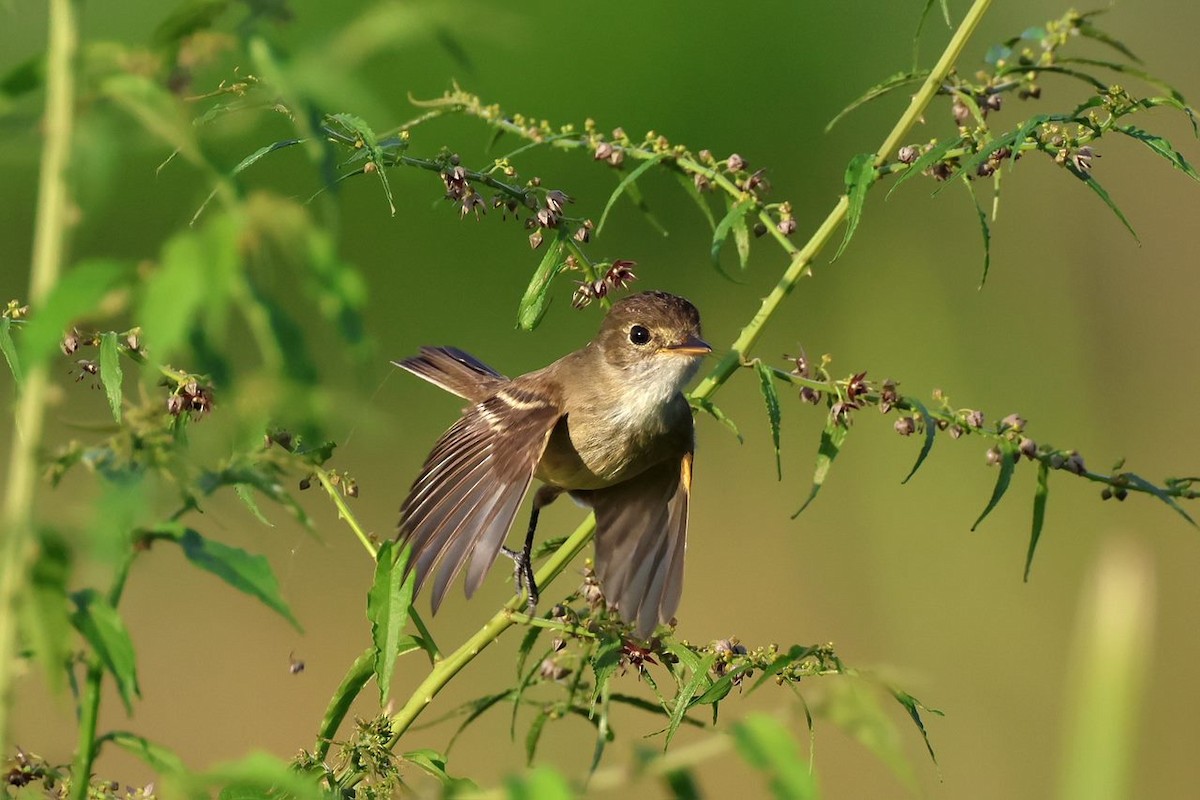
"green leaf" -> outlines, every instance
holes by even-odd
[[[794,738],[784,724],[777,719],[764,713],[754,713],[731,728],[736,748],[747,763],[765,773],[772,796],[779,800],[804,800],[817,797],[816,784]]]
[[[518,651],[516,665],[516,672],[518,679],[525,674],[527,660],[530,653],[537,640],[544,629],[540,626],[534,625],[530,625],[526,631],[519,646]]]
[[[320,723],[317,736],[317,744],[313,754],[319,759],[325,758],[341,724],[354,701],[361,692],[367,682],[374,674],[376,658],[376,649],[373,645],[365,650],[353,663],[330,699]]]
[[[374,581],[367,596],[367,616],[371,624],[372,641],[375,647],[375,677],[380,693],[380,706],[385,705],[389,696],[391,678],[402,646],[407,646],[409,650],[418,648],[414,639],[402,635],[409,618],[409,609],[412,603],[415,573],[406,573],[410,552],[408,547],[401,548],[396,540],[386,540],[378,550]]]
[[[913,795],[917,794],[914,770],[906,755],[906,747],[895,722],[882,706],[879,695],[867,681],[853,680],[830,681],[821,704],[821,715],[851,738],[862,745],[890,769]]]
[[[714,651],[706,655],[692,674],[687,683],[680,688],[669,718],[664,745],[665,750],[681,724],[687,711],[691,707],[696,694],[701,688],[711,684],[712,680],[708,674],[715,663],[718,653]]]
[[[518,675],[518,680],[516,685],[509,695],[512,702],[512,709],[510,719],[510,736],[515,742],[517,717],[525,692],[532,683],[539,671],[542,663],[552,654],[552,650],[547,649],[540,658],[522,674]]]
[[[1195,136],[1200,137],[1200,123],[1198,123],[1194,110],[1183,102],[1170,97],[1152,97],[1135,101],[1134,105],[1139,108],[1143,108],[1148,109],[1163,106],[1168,106],[1176,109],[1184,113],[1188,118],[1191,124]]]
[[[450,790],[443,796],[448,797],[458,797],[456,792],[464,790],[474,790],[478,787],[468,779],[451,777],[448,773],[446,767],[447,757],[427,747],[403,753],[400,757],[438,780],[444,789]]]
[[[520,302],[518,310],[518,327],[523,330],[531,331],[538,325],[544,316],[549,304],[548,292],[552,281],[562,269],[560,261],[565,243],[566,232],[562,228],[552,242],[546,243],[546,250],[538,267]]]
[[[990,267],[990,244],[991,238],[989,225],[986,213],[979,202],[972,184],[969,180],[964,179],[962,183],[966,187],[976,211],[980,223],[984,247],[984,262],[979,289],[984,288]]]
[[[378,142],[375,132],[361,117],[344,113],[326,115],[326,121],[331,122],[340,126],[354,135],[362,145],[367,161],[375,165],[375,172],[379,177],[387,199],[391,215],[395,217],[396,211],[387,175],[385,155]]]
[[[696,398],[689,396],[688,398],[693,408],[698,408],[706,412],[732,432],[740,443],[745,443],[735,422],[707,398]]]
[[[1028,583],[1033,558],[1042,530],[1044,521],[1046,504],[1048,497],[1048,482],[1049,466],[1043,461],[1038,464],[1037,483],[1034,498],[1031,536],[1026,559],[1024,574],[1024,581]]]
[[[666,771],[662,777],[671,800],[701,800],[704,796],[690,770],[684,766]]]
[[[1154,152],[1166,159],[1176,168],[1194,180],[1200,181],[1200,176],[1182,154],[1174,148],[1169,141],[1164,138],[1135,127],[1131,125],[1127,126],[1115,125],[1114,129],[1123,134],[1142,142]]]
[[[749,230],[747,225],[746,216],[739,216],[734,218],[733,229],[736,250],[738,255],[740,268],[744,271],[747,268],[750,250],[750,237]]]
[[[22,629],[24,640],[44,667],[48,685],[56,692],[62,688],[70,655],[70,634],[71,624],[67,600],[67,589],[71,566],[71,554],[65,540],[48,531],[41,531],[38,540],[38,550],[30,568],[29,584],[20,607],[22,614]]]
[[[186,772],[186,768],[182,760],[175,752],[164,746],[154,743],[142,736],[126,731],[114,731],[103,735],[96,744],[112,743],[144,762],[157,774]]]
[[[4,112],[8,103],[2,101],[9,101],[26,94],[36,91],[44,85],[45,79],[45,53],[36,53],[8,69],[0,79],[0,113]]]
[[[923,420],[924,434],[924,440],[916,461],[907,476],[903,479],[902,484],[907,483],[916,473],[930,452],[936,435],[936,424],[924,405],[918,400],[911,398],[906,398],[907,402],[916,408]]]
[[[619,664],[623,643],[620,638],[609,638],[600,641],[589,660],[595,678],[590,709],[594,712],[597,701],[606,689]]]
[[[136,660],[131,639],[117,611],[104,596],[89,588],[71,594],[76,609],[70,616],[71,625],[83,636],[104,666],[114,677],[127,713],[132,714],[132,700],[140,695],[136,671]]]
[[[502,701],[513,697],[515,690],[509,689],[495,694],[489,695],[467,702],[454,711],[453,714],[468,712],[465,718],[450,738],[446,746],[447,753],[450,751],[457,739],[468,726],[494,706]]]
[[[922,736],[928,752],[933,763],[937,763],[936,755],[932,746],[924,723],[921,716],[920,711],[924,711],[940,716],[944,715],[940,710],[928,708],[915,698],[903,691],[893,687],[888,687],[888,689],[898,702],[906,709]]]
[[[1090,188],[1113,212],[1136,241],[1140,244],[1140,239],[1135,231],[1125,216],[1112,200],[1107,192],[1091,174],[1078,168],[1068,160],[1065,165],[1068,171]]]
[[[258,520],[268,527],[274,527],[273,523],[268,520],[262,512],[254,498],[251,492],[251,488],[246,484],[234,484],[233,488],[236,495]]]
[[[844,108],[832,119],[825,125],[825,133],[829,133],[836,124],[845,116],[859,107],[867,103],[885,95],[898,88],[922,82],[929,74],[928,70],[915,70],[913,71],[896,73],[870,88]],[[920,27],[918,27],[918,37],[920,32]]]
[[[1087,21],[1081,21],[1077,26],[1076,30],[1083,36],[1102,43],[1119,52],[1131,60],[1140,64],[1142,60],[1138,57],[1126,46],[1106,33],[1100,30]]]
[[[913,38],[913,63],[915,69],[919,56],[919,44],[921,35],[930,12],[934,4],[935,0],[926,0],[925,4],[919,17],[918,23]],[[947,27],[952,27],[947,0],[939,0],[943,18]]]
[[[597,237],[601,232],[611,209],[619,197],[631,189],[639,177],[666,158],[666,154],[659,154],[645,161],[624,176],[610,196],[604,208],[596,229]]]
[[[220,800],[243,800],[288,797],[288,800],[330,800],[330,795],[323,791],[315,776],[304,774],[295,770],[286,762],[273,755],[261,752],[254,752],[237,760],[220,764],[202,773],[186,773],[168,778],[168,786],[178,787],[179,791],[163,793],[169,796],[182,795],[210,797],[202,788],[210,786],[222,787],[218,796]]]
[[[550,718],[550,709],[547,707],[542,707],[534,719],[526,736],[525,742],[526,760],[526,766],[532,766],[535,757],[537,745],[545,725]]]
[[[815,652],[818,648],[811,646],[792,645],[787,651],[776,656],[762,671],[755,682],[747,693],[749,694],[755,691],[786,667],[802,660]]]
[[[266,558],[204,537],[196,531],[176,523],[157,527],[153,532],[179,543],[185,556],[195,565],[217,576],[231,586],[257,599],[281,615],[300,632],[301,627],[280,595],[277,581]]]
[[[972,526],[970,530],[975,531],[979,525],[991,512],[996,506],[1004,495],[1009,487],[1014,470],[1016,460],[1019,454],[1015,445],[1007,439],[1001,439],[998,443],[1001,453],[1001,460],[999,464],[999,473],[991,497],[981,514]]]
[[[1021,126],[1014,130],[1000,135],[960,164],[959,169],[959,174],[966,175],[975,175],[979,167],[986,162],[1001,148],[1007,147],[1015,152],[1019,149],[1038,127],[1051,120],[1049,115],[1037,115],[1025,121]],[[941,192],[949,182],[935,190],[935,195]]]
[[[932,146],[930,150],[923,153],[900,174],[887,193],[885,200],[902,184],[913,177],[920,174],[926,169],[943,159],[946,153],[962,145],[962,139],[959,137],[946,139]]]
[[[1122,477],[1132,485],[1152,495],[1169,506],[1195,527],[1196,522],[1175,500],[1172,496],[1161,488],[1139,476],[1133,473],[1123,473]]]
[[[780,436],[781,420],[781,411],[778,395],[773,382],[772,369],[760,361],[755,361],[755,365],[760,381],[760,390],[763,396],[771,429],[773,443],[777,466],[777,479],[782,480]]]
[[[35,309],[19,343],[20,361],[25,369],[31,369],[42,363],[53,353],[72,322],[94,313],[102,300],[109,292],[128,281],[133,275],[132,263],[115,260],[92,260],[79,263],[64,274],[41,306]]]
[[[17,385],[19,385],[24,381],[15,345],[11,335],[12,319],[3,316],[0,320],[0,352],[2,352]]]
[[[878,172],[874,164],[875,155],[871,153],[862,153],[853,157],[847,167],[845,174],[846,193],[849,205],[844,237],[832,260],[838,259],[850,241],[860,221],[868,190],[878,177]]]
[[[535,768],[523,776],[509,776],[504,782],[507,800],[573,800],[576,796],[563,776],[548,766],[542,765]]]
[[[103,79],[100,88],[101,93],[136,119],[146,131],[160,139],[193,164],[207,170],[209,165],[202,152],[197,141],[194,127],[184,111],[183,102],[156,81],[146,76],[129,72],[121,72]]]
[[[99,358],[99,372],[114,419],[119,424],[121,420],[122,394],[123,371],[120,364],[120,351],[116,332],[106,332],[101,335]]]
[[[1121,74],[1129,75],[1151,84],[1165,92],[1172,98],[1181,103],[1186,103],[1184,96],[1169,83],[1139,68],[1126,64],[1104,60],[1079,57],[1059,58],[1058,64],[1076,64],[1099,67],[1111,70]],[[1100,86],[1101,92],[1107,91],[1107,85],[1101,81]]]
[[[152,44],[159,47],[173,45],[197,32],[209,29],[229,6],[229,0],[188,0],[174,9],[155,29],[151,37]]]
[[[850,429],[845,425],[838,423],[833,414],[829,414],[821,438],[815,466],[812,488],[807,498],[801,507],[792,516],[793,520],[808,507],[808,505],[814,500],[827,477],[833,461],[837,457]]]
[[[676,177],[684,188],[686,193],[691,197],[707,221],[711,231],[716,229],[716,221],[711,208],[708,202],[697,187],[691,174],[678,168],[671,171]]]
[[[711,258],[713,263],[722,274],[731,279],[722,269],[720,261],[720,250],[739,219],[743,219],[755,206],[755,201],[751,198],[746,198],[732,205],[715,228],[710,253]]]

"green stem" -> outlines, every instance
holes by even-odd
[[[49,0],[48,39],[46,62],[46,107],[31,268],[29,302],[36,308],[46,299],[61,272],[69,224],[68,176],[75,105],[74,64],[78,40],[78,0]],[[2,520],[4,534],[0,548],[0,753],[8,753],[9,711],[14,673],[17,630],[17,605],[26,585],[34,544],[33,506],[35,497],[38,449],[41,441],[48,382],[45,364],[27,364],[27,374],[17,402]]]

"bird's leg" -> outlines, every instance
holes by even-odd
[[[500,551],[514,561],[514,581],[518,596],[523,589],[527,589],[527,610],[530,616],[535,613],[539,595],[532,567],[532,548],[540,511],[541,508],[555,500],[562,491],[562,489],[544,484],[534,495],[529,525],[523,547],[520,552],[503,546]]]

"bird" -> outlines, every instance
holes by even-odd
[[[595,512],[595,570],[606,604],[643,639],[650,638],[658,623],[673,620],[681,598],[694,448],[693,412],[681,391],[713,348],[701,338],[700,314],[689,300],[657,290],[632,294],[612,304],[592,341],[543,368],[511,379],[458,348],[425,346],[415,356],[391,363],[469,402],[459,419],[436,442],[402,505],[397,538],[410,548],[406,571],[415,573],[414,596],[433,575],[431,606],[435,614],[455,576],[466,567],[465,590],[469,599],[501,552],[513,559],[518,595],[524,586],[531,615],[539,598],[530,560],[539,511],[563,493]],[[543,485],[535,492],[523,549],[513,550],[503,544],[534,477]]]

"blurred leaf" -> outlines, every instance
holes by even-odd
[[[814,779],[799,751],[798,745],[788,729],[777,719],[762,713],[753,713],[741,722],[733,726],[731,733],[738,751],[748,764],[766,773],[771,794],[778,800],[804,800],[819,796]]]
[[[195,565],[217,576],[234,588],[255,598],[281,615],[300,632],[301,627],[280,595],[277,581],[266,558],[204,537],[195,530],[175,522],[156,527],[154,533],[176,542],[180,545],[185,556]]]
[[[20,361],[11,335],[12,319],[3,316],[0,320],[0,349],[13,376],[15,384],[19,386],[24,381],[20,365]]]
[[[772,369],[761,361],[755,361],[755,365],[760,381],[760,390],[763,396],[771,429],[773,443],[777,466],[777,479],[782,480],[780,437],[781,413],[778,395],[773,383]]]
[[[997,479],[991,498],[980,515],[971,528],[973,532],[978,526],[996,506],[1004,495],[1009,487],[1014,470],[1016,460],[1019,454],[1015,445],[1007,439],[1000,439],[997,445],[1001,452],[1001,459],[998,465],[999,471]]]
[[[272,335],[270,345],[276,346],[283,362],[280,366],[283,378],[304,385],[315,385],[318,378],[318,370],[307,346],[305,330],[277,299],[275,295],[269,293],[247,276],[250,291],[248,301],[244,301],[244,313],[250,317],[264,316]]]
[[[818,712],[873,754],[892,771],[910,792],[917,788],[913,768],[906,756],[900,733],[892,719],[886,714],[879,701],[879,696],[861,681],[849,680],[830,681]]]
[[[691,707],[698,690],[713,682],[708,674],[717,660],[718,654],[715,650],[705,656],[696,670],[694,670],[687,683],[680,688],[670,715],[664,743],[664,750],[667,748],[683,720],[687,710]]]
[[[740,444],[745,442],[737,426],[732,419],[725,414],[722,410],[706,398],[697,398],[688,396],[689,401],[694,408],[698,408],[706,412],[719,422],[730,430],[737,438]]]
[[[855,232],[861,218],[868,190],[879,176],[874,164],[875,155],[871,153],[862,153],[853,157],[847,167],[845,174],[846,193],[849,205],[844,237],[832,260],[837,260],[845,249]]]
[[[367,682],[374,674],[376,658],[376,649],[373,645],[365,650],[353,663],[330,699],[320,723],[318,730],[315,754],[318,759],[324,760],[342,722]]]
[[[684,188],[686,193],[691,197],[707,221],[711,231],[716,229],[716,221],[711,208],[695,184],[694,178],[688,173],[679,168],[671,170]]]
[[[600,234],[605,224],[608,214],[615,203],[620,196],[631,189],[640,176],[664,160],[667,156],[660,154],[645,161],[624,176],[610,196],[602,212],[599,223],[596,227],[596,235]]]
[[[899,175],[885,196],[885,201],[903,183],[913,177],[919,175],[928,168],[941,161],[947,152],[963,144],[961,137],[945,139],[934,145],[927,151],[923,153]]]
[[[455,797],[457,791],[476,789],[475,784],[469,780],[450,776],[447,771],[447,757],[431,749],[424,748],[400,754],[402,759],[412,764],[438,780],[444,789],[451,790],[445,797]]]
[[[548,766],[542,765],[533,769],[523,776],[509,776],[504,782],[507,800],[573,800],[576,796],[563,776]]]
[[[109,449],[105,448],[94,454],[102,460],[88,464],[103,476],[87,522],[87,531],[91,554],[95,558],[115,564],[127,558],[131,541],[131,533],[146,516],[148,503],[147,488],[142,468],[135,464],[127,464]],[[115,463],[106,463],[111,458]]]
[[[133,277],[133,264],[124,261],[103,259],[81,262],[62,276],[41,306],[33,309],[29,323],[24,329],[18,348],[21,363],[27,370],[39,365],[53,353],[72,322],[95,313],[103,298],[112,290],[125,283]]]
[[[1102,43],[1119,52],[1134,62],[1141,63],[1143,60],[1138,57],[1127,47],[1123,43],[1097,28],[1085,19],[1078,24],[1077,29],[1080,35]]]
[[[903,691],[893,687],[887,688],[895,698],[906,710],[922,735],[925,744],[930,757],[934,764],[937,764],[937,758],[928,736],[926,728],[920,713],[922,711],[942,716],[942,712],[936,709],[928,708],[915,698]]]
[[[2,100],[11,100],[39,89],[43,86],[45,78],[45,53],[37,53],[11,67],[0,79],[0,114],[6,110],[6,104]]]
[[[1048,480],[1049,468],[1046,462],[1040,461],[1038,465],[1037,482],[1034,498],[1031,536],[1026,559],[1024,574],[1024,581],[1028,583],[1033,558],[1041,533],[1044,521],[1046,504],[1048,497]]]
[[[375,576],[367,598],[367,616],[371,624],[372,640],[375,646],[375,675],[380,693],[380,706],[386,705],[397,657],[405,645],[409,651],[418,648],[412,637],[402,635],[409,618],[409,609],[412,602],[415,573],[406,573],[410,551],[407,546],[401,548],[397,541],[389,539],[382,544],[377,552]]]
[[[550,718],[550,709],[547,707],[542,707],[538,712],[531,724],[525,740],[526,766],[532,766],[535,757],[537,745],[545,725]]]
[[[268,527],[276,527],[263,514],[252,494],[248,485],[244,484],[235,484],[233,487],[235,494],[258,520]]]
[[[160,139],[193,164],[210,172],[211,167],[203,156],[196,138],[195,129],[184,112],[182,101],[149,77],[129,72],[124,72],[108,76],[101,84],[101,93],[135,118],[148,133]]]
[[[110,742],[136,757],[147,765],[157,774],[186,772],[185,764],[175,752],[164,746],[154,743],[139,735],[125,731],[114,731],[105,734],[98,740],[98,744]]]
[[[466,716],[449,740],[445,748],[448,754],[459,736],[468,726],[501,701],[512,698],[514,691],[510,689],[494,694],[485,696],[469,701],[453,711],[449,717],[463,712],[467,712]]]
[[[827,416],[826,423],[822,433],[818,452],[811,491],[802,506],[792,516],[793,520],[802,513],[815,498],[827,477],[833,462],[839,453],[849,431],[848,426],[838,423],[832,413]]]
[[[218,795],[219,800],[264,800],[269,797],[292,800],[330,800],[330,795],[323,791],[314,777],[297,772],[286,762],[273,755],[261,752],[253,752],[237,760],[222,763],[202,773],[184,773],[167,778],[167,786],[179,789],[175,793],[166,792],[167,796],[182,795],[210,797],[209,793],[203,791],[204,787],[222,787]]]
[[[1172,496],[1161,488],[1139,476],[1133,473],[1122,473],[1122,477],[1132,485],[1152,495],[1168,505],[1192,525],[1196,527],[1196,522],[1175,500]]]
[[[1123,213],[1111,199],[1107,192],[1089,172],[1081,170],[1068,160],[1065,165],[1066,169],[1077,178],[1085,183],[1113,212],[1136,241],[1140,244],[1140,239]]]
[[[99,372],[114,419],[119,425],[121,421],[123,371],[120,363],[120,352],[116,332],[106,332],[101,335],[99,358]]]
[[[969,194],[978,216],[982,233],[984,249],[984,264],[979,289],[984,288],[990,267],[990,244],[991,238],[989,225],[986,212],[980,205],[972,184],[969,180],[964,179],[962,182]]]
[[[67,589],[71,565],[71,554],[64,540],[51,531],[39,531],[37,554],[30,567],[29,584],[20,606],[23,638],[44,668],[48,686],[56,693],[62,689],[70,655],[70,635],[71,623],[67,600]]]
[[[737,221],[742,218],[753,209],[755,202],[752,198],[742,200],[730,207],[726,214],[717,225],[714,231],[710,253],[713,264],[728,278],[720,264],[720,251]]]
[[[136,671],[136,659],[131,639],[118,613],[108,600],[93,589],[88,588],[70,595],[76,606],[70,617],[71,625],[83,636],[107,671],[114,677],[124,705],[128,714],[132,714],[132,700],[140,695]]]
[[[1135,127],[1131,125],[1127,126],[1115,125],[1114,130],[1142,142],[1154,152],[1166,159],[1176,168],[1194,180],[1200,181],[1200,176],[1182,154],[1166,139]]]
[[[531,331],[538,325],[544,316],[549,304],[548,293],[552,280],[562,270],[560,260],[565,243],[566,232],[561,227],[556,237],[552,242],[546,243],[546,250],[538,267],[520,302],[518,310],[518,325],[522,330]]]
[[[903,479],[902,484],[907,483],[916,473],[928,455],[933,445],[936,434],[936,424],[924,405],[919,401],[913,398],[906,398],[907,402],[916,408],[923,420],[924,434],[924,440],[916,461],[907,476]]]
[[[668,770],[662,777],[670,796],[671,800],[700,800],[703,796],[690,770],[685,767]]]
[[[828,134],[840,120],[855,109],[888,93],[901,87],[922,82],[929,74],[928,70],[915,70],[910,72],[900,72],[886,78],[882,82],[871,87],[862,95],[853,101],[839,112],[836,116],[827,123],[824,130]],[[928,1],[925,11],[921,16],[922,23],[929,8],[932,4],[932,0]],[[917,33],[919,38],[921,28],[919,23]]]
[[[209,29],[230,5],[229,0],[188,0],[178,6],[155,28],[150,40],[152,44],[159,47],[173,45],[197,32]]]

